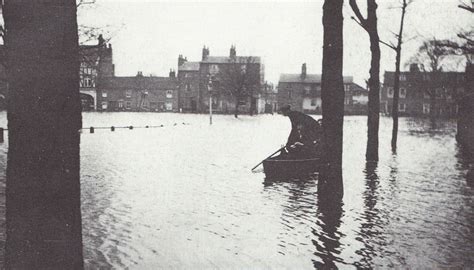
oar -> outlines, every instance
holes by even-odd
[[[250,170],[252,171],[265,161],[265,160],[270,158],[279,152],[283,150],[286,146],[283,147],[279,149],[263,160]]]

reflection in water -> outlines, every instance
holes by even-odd
[[[458,169],[460,169],[461,177],[466,179],[466,182],[468,186],[473,187],[474,185],[474,161],[473,159],[466,150],[461,146],[463,145],[458,145],[456,156],[458,164]]]
[[[373,267],[373,259],[379,255],[382,251],[381,248],[386,245],[386,242],[383,235],[382,229],[386,227],[386,221],[385,221],[378,205],[377,205],[380,199],[379,188],[379,177],[377,173],[377,162],[367,162],[364,170],[366,187],[365,191],[363,193],[363,199],[364,207],[361,216],[362,222],[359,235],[356,239],[364,244],[356,253],[361,256],[361,260],[355,263],[356,267],[368,268]],[[396,169],[391,168],[390,175],[396,175]]]
[[[339,239],[345,235],[339,231],[343,214],[343,205],[341,196],[333,196],[335,192],[319,193],[317,185],[318,180],[315,176],[304,179],[290,180],[277,182],[266,179],[264,186],[267,191],[276,190],[280,193],[287,193],[287,199],[282,205],[281,223],[284,227],[279,236],[280,241],[279,245],[281,249],[279,253],[283,255],[290,253],[292,248],[303,244],[303,239],[297,239],[306,236],[310,240],[313,247],[311,261],[314,267],[318,269],[332,269],[337,268],[337,264],[345,263],[340,255],[342,248]],[[292,239],[295,241],[288,241]]]
[[[337,269],[336,262],[343,263],[343,259],[339,256],[341,252],[342,246],[341,248],[340,238],[344,236],[339,230],[343,213],[342,206],[343,208],[342,198],[338,197],[328,196],[319,193],[317,202],[318,204],[318,218],[320,222],[319,226],[320,230],[313,228],[312,232],[315,237],[312,241],[316,248],[315,255],[319,258],[313,259],[313,264],[316,269]]]

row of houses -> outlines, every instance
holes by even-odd
[[[150,76],[145,76],[140,72],[131,77],[115,76],[114,70],[112,44],[106,44],[100,36],[98,45],[88,46],[81,46],[81,58],[80,84],[81,98],[84,110],[109,111],[159,111],[201,113],[208,112],[211,101],[213,111],[217,113],[233,113],[237,106],[240,113],[274,113],[281,105],[292,104],[294,109],[311,113],[321,113],[321,76],[316,74],[306,74],[306,63],[302,67],[301,74],[282,74],[277,88],[264,80],[264,64],[259,56],[239,56],[235,46],[231,46],[228,56],[211,56],[209,47],[203,46],[202,55],[200,61],[190,61],[182,55],[178,55],[177,72],[171,68],[168,76],[164,77]],[[344,77],[344,85],[346,92],[345,106],[347,114],[362,114],[366,113],[367,92],[364,88],[354,83],[352,77]],[[244,81],[248,82],[243,89],[231,91],[234,87],[233,82],[237,85]],[[243,91],[239,97],[238,91]]]
[[[427,72],[421,71],[416,64],[410,65],[410,71],[400,73],[399,81],[400,81],[398,110],[400,115],[405,116],[423,116],[446,117],[453,117],[457,115],[459,107],[458,105],[461,99],[465,96],[467,80],[465,72]],[[385,114],[391,114],[394,95],[394,86],[395,72],[385,72],[384,77],[384,81],[381,93],[381,106],[380,111]]]
[[[213,111],[219,113],[227,113],[234,109],[235,99],[232,94],[224,91],[218,86],[222,77],[218,75],[229,66],[237,65],[245,69],[245,74],[251,74],[256,78],[248,88],[254,89],[254,93],[242,95],[238,101],[238,108],[240,112],[249,112],[259,113],[264,112],[265,107],[259,100],[264,83],[264,74],[263,65],[259,57],[249,56],[237,56],[236,48],[232,45],[229,56],[210,56],[209,48],[203,47],[201,61],[191,62],[181,55],[178,58],[178,75],[172,68],[167,77],[149,76],[144,76],[142,72],[138,72],[136,76],[127,77],[114,75],[113,53],[111,44],[106,44],[100,36],[98,45],[91,45],[81,46],[80,91],[83,110],[110,111],[147,111],[188,112],[199,113],[208,111],[210,102],[212,102]]]
[[[290,74],[281,74],[276,88],[264,80],[264,64],[259,56],[238,56],[235,46],[231,46],[228,56],[212,56],[208,47],[203,47],[200,61],[190,61],[180,54],[177,60],[177,72],[171,69],[167,77],[145,76],[139,71],[135,76],[115,76],[112,44],[107,44],[100,35],[97,45],[81,45],[80,88],[83,110],[108,111],[157,111],[201,113],[208,112],[210,103],[215,113],[232,113],[237,106],[240,113],[273,113],[282,105],[290,104],[294,109],[308,113],[321,113],[321,74],[308,74],[306,64],[302,64],[300,73]],[[444,116],[451,117],[457,114],[459,101],[465,91],[466,75],[462,72],[422,72],[416,65],[412,65],[409,72],[400,72],[399,111],[400,115],[411,116]],[[345,114],[367,114],[368,90],[355,83],[352,76],[343,76],[345,95],[344,103]],[[380,97],[381,113],[388,114],[392,113],[394,72],[385,72]],[[5,108],[5,99],[7,87],[4,65],[0,65],[0,109]],[[236,98],[239,93],[226,90],[235,88],[227,82],[241,79],[252,83],[246,84],[240,97]],[[237,75],[233,77],[225,76],[230,69]],[[4,54],[4,48],[0,44],[0,54]]]
[[[304,112],[320,114],[322,101],[321,98],[321,74],[307,74],[307,69],[306,64],[302,64],[301,71],[299,74],[281,74],[279,79],[277,97],[278,106],[289,104],[293,109]],[[344,76],[343,78],[345,95],[344,102],[344,110],[346,115],[351,114],[367,114],[368,91],[353,81],[353,77],[349,76]]]

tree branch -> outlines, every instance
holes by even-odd
[[[392,44],[390,44],[379,39],[379,42],[384,45],[396,51],[397,48]]]
[[[356,2],[356,0],[349,0],[349,3],[354,13],[358,19],[359,21],[358,20],[359,25],[361,25],[367,32],[367,19],[365,19],[362,15],[358,6]],[[355,20],[353,16],[352,18]]]
[[[458,8],[460,8],[468,11],[472,13],[474,13],[474,8],[470,7],[466,5],[458,5]]]

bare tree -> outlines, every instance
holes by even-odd
[[[342,197],[343,192],[342,183],[343,122],[344,118],[344,92],[342,71],[343,67],[343,18],[342,14],[343,0],[325,0],[323,7],[323,52],[321,90],[322,94],[322,108],[323,130],[322,144],[324,153],[323,158],[327,166],[322,169],[318,183],[318,192],[323,195],[337,197]]]
[[[380,72],[380,41],[377,26],[377,4],[375,0],[367,0],[367,18],[363,17],[357,4],[356,0],[350,0],[349,2],[352,9],[357,18],[351,17],[361,25],[363,29],[367,31],[370,40],[371,60],[370,77],[368,81],[369,94],[368,107],[368,118],[367,122],[368,130],[368,136],[366,152],[366,161],[378,161],[378,149],[379,144],[378,140],[379,126],[380,96],[380,80],[379,76]]]
[[[474,60],[473,58],[474,52],[474,30],[465,30],[457,33],[457,39],[452,39],[438,40],[435,45],[447,51],[450,55],[457,56],[464,56],[467,62],[468,63],[472,64]]]
[[[222,67],[217,75],[217,79],[214,83],[214,88],[217,88],[226,95],[234,99],[234,115],[237,119],[239,112],[239,103],[250,99],[259,92],[261,87],[260,82],[260,63],[257,63],[254,57],[248,56],[250,57],[230,57],[229,62],[222,66]],[[252,108],[250,108],[251,112]]]
[[[6,236],[5,269],[83,269],[80,196],[80,167],[79,150],[81,121],[81,107],[79,95],[79,75],[78,38],[76,12],[76,4],[74,0],[53,0],[32,2],[19,0],[6,0],[3,10],[4,20],[8,28],[5,38],[8,80],[9,84],[8,112],[9,146],[7,166],[6,215]]]
[[[383,42],[382,43],[393,49],[396,53],[395,67],[394,86],[394,94],[392,108],[392,113],[393,123],[391,145],[392,153],[396,153],[397,146],[398,130],[398,124],[399,112],[398,114],[399,106],[399,100],[400,78],[400,72],[401,56],[403,40],[403,35],[404,23],[406,12],[408,5],[413,2],[409,0],[403,0],[401,8],[401,17],[399,31],[397,35],[397,45],[390,44]]]

